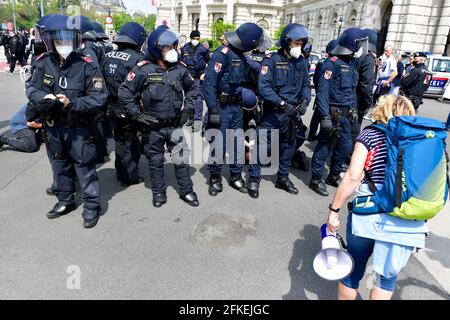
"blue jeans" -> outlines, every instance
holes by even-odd
[[[354,268],[351,274],[340,282],[348,288],[358,289],[360,280],[364,277],[365,272],[368,261],[373,252],[375,240],[356,236],[352,234],[352,213],[349,213],[347,223],[347,229],[346,236],[348,249],[347,250],[354,260]],[[397,276],[391,278],[387,278],[381,275],[377,274],[375,286],[386,291],[394,291],[397,279]]]

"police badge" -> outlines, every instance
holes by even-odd
[[[97,90],[102,90],[103,88],[103,78],[101,77],[94,77],[93,80],[93,87]]]

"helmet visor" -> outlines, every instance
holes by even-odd
[[[309,39],[309,36],[305,28],[295,27],[286,34],[286,40],[289,42],[299,40],[303,40],[305,46]]]
[[[173,46],[176,48],[178,44],[178,37],[176,33],[170,30],[165,30],[160,36],[158,42],[158,47],[162,49],[163,47],[168,46]]]
[[[366,37],[364,38],[363,38],[356,40],[356,43],[357,51],[361,49],[362,47],[362,52],[363,54],[367,54],[369,50],[369,39],[370,38]]]
[[[54,31],[44,31],[42,35],[43,36],[43,40],[49,52],[57,52],[56,47],[65,46],[70,46],[73,52],[81,46],[81,38],[80,33],[76,30],[56,30]]]
[[[269,36],[265,30],[264,30],[262,35],[260,39],[257,43],[256,46],[256,50],[258,50],[260,52],[265,52],[270,49],[273,45],[273,41],[272,40]]]

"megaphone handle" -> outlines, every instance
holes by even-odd
[[[347,246],[343,238],[340,234],[336,234],[338,239],[339,239],[340,242],[343,249],[347,249]]]

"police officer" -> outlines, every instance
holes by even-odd
[[[425,53],[421,52],[414,53],[414,59],[412,63],[414,67],[407,73],[402,77],[401,82],[401,90],[405,96],[409,98],[413,104],[416,111],[417,111],[420,105],[423,104],[422,99],[424,94],[427,90],[432,79],[432,73],[426,70],[425,62],[427,57]]]
[[[356,89],[359,79],[356,59],[363,54],[363,41],[367,39],[360,28],[347,28],[338,39],[338,44],[332,52],[333,57],[327,59],[321,68],[321,74],[318,81],[316,100],[316,105],[321,117],[319,137],[312,160],[312,177],[309,187],[317,193],[323,196],[329,196],[325,183],[337,187],[339,183],[339,178],[344,164],[352,149],[352,126],[357,120],[357,112]],[[330,173],[324,184],[322,177],[326,161],[330,153],[332,152]]]
[[[74,18],[73,22],[75,26],[79,27],[82,35],[82,54],[94,60],[98,65],[102,65],[104,57],[104,52],[102,48],[94,43],[98,37],[99,37],[95,31],[91,20],[85,16],[78,16]],[[97,163],[100,164],[109,161],[109,155],[107,147],[107,140],[109,128],[107,116],[107,103],[95,115],[96,128],[95,129],[95,135],[97,140],[98,150],[98,156]]]
[[[277,181],[275,187],[292,194],[298,194],[298,190],[289,178],[289,173],[291,166],[291,161],[295,153],[298,119],[306,113],[308,105],[311,99],[311,91],[307,60],[302,56],[302,52],[308,41],[309,34],[305,26],[292,22],[283,29],[279,42],[280,48],[277,53],[269,54],[262,64],[258,85],[260,95],[264,100],[262,121],[257,130],[266,129],[270,132],[267,141],[259,135],[260,143],[270,144],[271,129],[279,129],[279,167]],[[251,164],[249,170],[249,195],[253,198],[259,198],[259,185],[261,177],[261,169],[259,164]]]
[[[113,49],[112,45],[108,42],[109,38],[107,34],[105,33],[104,29],[98,22],[94,21],[92,23],[94,30],[97,35],[97,37],[94,42],[94,44],[98,46],[102,51],[102,58],[104,57],[106,53],[111,52]]]
[[[10,48],[11,48],[10,43],[11,38],[8,31],[6,30],[5,30],[1,38],[1,42],[0,45],[4,46],[4,53],[7,60],[7,64],[10,65],[11,61],[11,57]]]
[[[315,72],[313,76],[313,82],[315,90],[317,91],[318,85],[318,81],[321,74],[321,68],[323,64],[327,58],[332,56],[332,52],[337,45],[337,39],[333,39],[328,43],[326,47],[326,51],[327,57],[321,58],[316,65]],[[314,105],[314,110],[311,121],[307,140],[311,142],[316,140],[317,138],[316,134],[320,124],[321,116],[316,106],[316,101]]]
[[[373,98],[373,89],[375,82],[376,75],[375,71],[376,65],[377,54],[376,54],[378,38],[376,30],[371,29],[362,29],[364,36],[368,38],[368,52],[363,53],[361,57],[357,59],[359,72],[359,80],[357,88],[358,121],[355,127],[354,137],[354,141],[360,132],[364,116],[372,106]]]
[[[128,117],[118,97],[118,91],[120,86],[126,79],[131,70],[140,62],[145,58],[139,50],[146,39],[146,33],[142,26],[134,22],[129,22],[122,27],[117,37],[114,42],[119,48],[106,54],[102,66],[102,72],[105,77],[106,82],[109,93],[108,104],[109,102],[109,113],[112,118],[114,125],[115,155],[116,153],[115,164],[118,179],[125,186],[137,184],[143,181],[139,176],[139,170],[138,166],[141,154],[140,147],[140,143],[137,133],[137,123]]]
[[[188,164],[189,156],[189,150],[182,132],[181,128],[194,113],[195,101],[198,91],[195,81],[186,67],[179,62],[177,49],[178,41],[177,35],[165,26],[160,26],[147,38],[147,59],[138,64],[129,74],[126,80],[119,89],[119,97],[131,118],[142,123],[146,127],[147,131],[143,133],[144,153],[149,161],[154,207],[160,207],[167,202],[166,187],[164,176],[164,153],[166,144],[174,162],[175,173],[180,191],[180,198],[191,206],[199,206],[199,202],[194,191]],[[142,104],[142,110],[138,107],[137,100]],[[173,148],[182,149],[178,154]],[[185,96],[183,111],[183,92]]]
[[[306,134],[308,128],[303,122],[301,116],[297,113],[297,122],[296,126],[297,128],[295,152],[292,161],[292,165],[303,171],[309,172],[310,168],[310,164],[305,152],[300,149],[304,143],[307,139]],[[308,73],[311,68],[311,64],[310,57],[312,50],[312,44],[308,42],[305,46],[303,50],[303,55],[307,62]]]
[[[94,60],[100,65],[102,64],[103,55],[104,53],[102,49],[93,42],[99,37],[95,31],[93,25],[91,21],[88,17],[84,16],[77,16],[73,18],[73,24],[79,28],[82,35],[82,54],[89,57]]]
[[[199,44],[201,33],[197,30],[193,30],[190,35],[190,42],[185,45],[181,50],[181,61],[187,65],[189,71],[192,76],[196,81],[197,86],[200,88],[196,102],[195,112],[193,120],[198,121],[202,121],[203,111],[203,95],[201,89],[201,83],[204,76],[205,70],[208,63],[210,59],[210,51],[203,46]]]
[[[106,103],[107,91],[99,66],[91,59],[82,55],[77,51],[81,44],[81,37],[80,30],[68,23],[68,17],[59,15],[50,18],[43,33],[43,38],[49,53],[42,56],[36,60],[36,67],[32,77],[27,81],[26,92],[30,102],[28,107],[41,114],[44,118],[52,157],[52,168],[56,181],[58,202],[46,216],[50,219],[57,218],[76,209],[74,181],[72,174],[74,168],[81,187],[83,206],[84,228],[92,228],[97,224],[101,208],[99,199],[100,191],[95,163],[97,158],[97,152],[93,137],[91,121],[93,114]]]
[[[262,29],[254,23],[243,23],[236,31],[224,33],[225,44],[216,49],[206,70],[203,85],[203,92],[208,109],[208,127],[220,130],[223,140],[215,142],[215,137],[208,137],[209,141],[220,144],[219,153],[212,147],[208,168],[210,173],[209,184],[209,195],[214,196],[223,191],[221,174],[222,170],[223,157],[216,156],[216,152],[225,157],[226,150],[231,149],[234,156],[230,165],[230,186],[243,193],[247,193],[247,187],[242,175],[244,154],[236,142],[243,141],[243,122],[241,106],[242,92],[246,74],[247,62],[244,53],[259,48],[265,48],[266,39]],[[227,129],[234,129],[233,146],[227,146],[226,135]]]

